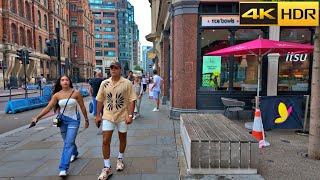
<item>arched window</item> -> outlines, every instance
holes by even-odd
[[[44,18],[44,24],[45,30],[48,30],[48,24],[47,19],[47,15],[45,13]]]
[[[20,46],[24,45],[25,46],[26,45],[25,40],[25,35],[24,28],[22,27],[20,27],[19,33],[19,37],[20,43],[19,44]]]
[[[42,48],[43,50],[42,45],[42,38],[43,37],[39,36],[39,50],[42,54]]]
[[[17,28],[15,24],[11,24],[11,40],[12,44],[17,43]]]
[[[41,27],[41,14],[39,10],[38,11],[38,25],[40,29]]]
[[[32,48],[33,47],[32,43],[33,45],[32,40],[32,35],[30,30],[27,30],[27,46]]]
[[[19,0],[18,6],[18,10],[19,16],[24,17],[24,0]]]
[[[72,43],[77,43],[78,41],[78,36],[77,32],[73,32],[72,35]]]

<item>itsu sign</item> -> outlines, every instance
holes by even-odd
[[[235,15],[226,15],[224,16],[202,16],[202,26],[235,26],[239,26],[240,24],[240,20],[239,16]]]
[[[294,61],[292,62],[302,61],[302,62],[306,60],[308,55],[309,54],[295,54],[291,52],[288,52],[286,57],[286,61]]]

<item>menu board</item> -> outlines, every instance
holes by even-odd
[[[203,60],[202,77],[202,86],[205,87],[215,87],[215,88],[219,87],[220,78],[221,70],[221,56],[203,56]]]

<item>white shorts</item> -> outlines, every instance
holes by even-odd
[[[123,120],[125,121],[116,122],[112,122],[108,120],[103,120],[102,129],[102,131],[111,131],[115,130],[116,125],[117,126],[118,131],[122,133],[123,133],[127,132],[128,126],[125,122],[127,121]]]

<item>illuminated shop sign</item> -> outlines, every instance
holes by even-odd
[[[201,17],[202,21],[202,26],[239,26],[240,24],[240,17],[237,15],[228,15],[222,16],[218,15],[220,16],[203,16]]]

